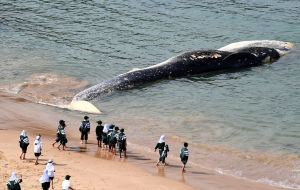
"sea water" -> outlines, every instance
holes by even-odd
[[[300,188],[299,157],[300,147],[300,0],[270,0],[236,1],[232,0],[186,1],[155,0],[147,1],[37,1],[18,1],[0,0],[0,84],[4,90],[25,96],[29,96],[35,101],[50,101],[50,103],[68,103],[76,93],[83,89],[133,69],[151,66],[183,52],[200,49],[217,49],[234,42],[249,40],[278,40],[294,43],[295,47],[291,52],[274,63],[238,71],[210,73],[155,82],[92,101],[103,113],[100,117],[106,122],[111,122],[126,128],[128,135],[137,145],[146,143],[146,149],[152,149],[161,134],[165,134],[168,141],[177,142],[178,150],[184,141],[191,142],[191,164],[210,168],[222,173],[283,187]],[[178,156],[178,151],[173,156]]]

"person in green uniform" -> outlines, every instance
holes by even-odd
[[[169,153],[169,149],[168,145],[165,145],[161,155],[159,159],[159,160],[156,165],[158,165],[161,161],[163,165],[164,164],[165,167],[166,165],[167,164],[165,160],[167,157],[168,151]]]
[[[159,163],[161,159],[160,159],[162,155],[165,145],[165,137],[166,139],[165,135],[161,135],[161,136],[157,144],[156,144],[154,152],[156,152],[157,148],[159,151],[159,159],[157,163],[156,164],[157,167]]]
[[[55,141],[52,145],[54,147],[55,144],[61,141],[62,136],[63,137],[61,133],[61,131],[65,126],[65,121],[64,120],[60,120],[59,123],[57,130],[56,136],[57,136],[56,140]]]
[[[102,141],[104,145],[103,147],[105,150],[106,151],[107,150],[108,140],[108,136],[109,128],[110,124],[105,124],[104,127],[102,135]],[[105,149],[104,147],[105,145]]]
[[[17,178],[17,176],[16,172],[13,172],[8,182],[7,183],[8,190],[21,190],[20,184],[22,181],[22,174],[20,174],[20,178]]]
[[[81,131],[81,144],[83,144],[83,140],[85,140],[85,145],[87,142],[88,138],[88,134],[90,131],[90,125],[89,118],[88,116],[84,116],[84,120],[81,123],[81,124],[79,128],[80,133]]]
[[[109,152],[111,152],[112,146],[112,145],[111,138],[112,140],[111,135],[113,134],[115,125],[111,124],[109,125],[109,129],[107,133],[108,143],[109,148]]]
[[[124,132],[124,131],[123,127],[120,131],[120,135],[119,133],[118,137],[119,153],[121,159],[122,156],[121,155],[122,151],[124,151],[124,155],[125,159],[127,157],[126,153],[127,147],[126,149],[127,145],[127,138]]]
[[[98,143],[98,147],[102,147],[102,138],[104,126],[102,125],[102,121],[100,120],[96,122],[98,123],[98,124],[96,128],[96,134]]]
[[[119,127],[115,126],[114,130],[110,133],[109,140],[111,151],[113,154],[116,154],[116,145],[118,142],[118,135]]]
[[[60,142],[59,146],[57,147],[60,151],[61,144],[63,146],[63,150],[65,150],[66,147],[67,149],[66,144],[68,141],[67,139],[65,129],[66,125],[65,123],[62,127],[61,129],[60,127],[59,134],[60,141],[58,142]]]
[[[186,142],[184,142],[184,147],[181,149],[180,158],[183,165],[182,168],[182,172],[185,172],[185,167],[187,163],[189,155],[189,150],[187,149],[188,145],[188,143]]]
[[[27,131],[25,130],[23,130],[19,138],[19,143],[22,150],[22,152],[20,156],[21,157],[19,158],[24,160],[25,159],[26,151],[27,153],[27,148],[29,144],[29,140],[27,136]]]

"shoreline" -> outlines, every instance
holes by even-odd
[[[77,126],[79,121],[77,117],[72,116],[56,108],[32,103],[23,98],[7,94],[0,94],[1,99],[0,102],[1,111],[0,116],[0,133],[6,137],[1,139],[1,161],[3,161],[2,157],[6,157],[8,161],[7,165],[1,165],[1,167],[12,168],[16,167],[29,172],[41,173],[34,177],[38,180],[43,171],[44,166],[40,165],[36,168],[30,160],[24,160],[25,164],[20,161],[18,155],[20,151],[17,140],[22,129],[28,130],[29,134],[41,134],[44,146],[45,146],[42,159],[53,159],[56,163],[62,162],[63,157],[72,158],[70,164],[58,165],[70,174],[75,173],[79,175],[73,174],[74,178],[71,178],[71,182],[74,181],[73,185],[75,189],[82,189],[75,186],[82,184],[78,181],[81,167],[77,166],[71,169],[69,165],[80,163],[82,159],[94,162],[99,163],[102,170],[105,165],[110,166],[105,168],[105,172],[111,173],[107,179],[111,184],[111,188],[118,188],[114,181],[120,178],[115,178],[114,173],[122,173],[121,176],[124,176],[126,184],[135,185],[139,188],[178,189],[222,189],[284,189],[257,182],[253,182],[242,179],[238,179],[228,175],[223,175],[214,171],[187,165],[187,172],[182,176],[180,170],[181,164],[175,160],[167,158],[169,166],[156,168],[155,165],[157,154],[155,157],[130,146],[130,142],[128,149],[128,159],[119,159],[117,155],[112,162],[112,154],[97,149],[95,134],[91,132],[89,143],[80,147],[78,137],[78,129],[71,126]],[[55,134],[58,121],[62,118],[66,119],[67,126],[66,130],[69,143],[66,145],[70,147],[67,151],[62,151],[52,148],[51,144],[55,138]],[[97,175],[96,167],[88,163],[85,167],[90,175]],[[92,180],[88,189],[92,189],[103,183],[98,180]],[[32,143],[28,148],[27,158],[33,158],[32,150]],[[60,177],[56,182],[55,188],[61,185],[60,180],[64,177]],[[7,179],[1,179],[1,184],[7,181],[10,176],[6,176]],[[135,184],[136,180],[142,180],[144,184]],[[30,135],[30,142],[33,143],[34,136]],[[122,163],[125,170],[118,168]],[[143,176],[148,176],[142,179],[138,172]],[[56,176],[60,175],[65,176],[57,172]],[[8,171],[9,175],[13,171]],[[30,169],[25,167],[31,167]]]

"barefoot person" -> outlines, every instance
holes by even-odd
[[[104,127],[102,135],[103,148],[104,148],[106,152],[107,149],[108,143],[108,137],[109,127],[110,125],[109,124],[105,124]],[[105,146],[105,148],[103,147]]]
[[[55,168],[53,164],[53,161],[52,160],[48,160],[48,162],[46,166],[46,170],[48,171],[48,175],[51,183],[52,189],[54,189],[53,182],[54,176]]]
[[[55,144],[61,141],[62,135],[61,131],[64,129],[65,125],[65,121],[64,120],[60,120],[59,123],[56,135],[57,137],[55,141],[52,145],[54,147]]]
[[[29,140],[27,136],[27,131],[25,130],[24,129],[21,133],[21,134],[19,138],[19,143],[22,150],[22,152],[20,156],[21,157],[19,158],[24,160],[25,159],[26,151],[27,153],[27,148],[29,144]]]
[[[165,160],[167,157],[168,151],[169,153],[169,149],[168,145],[165,145],[159,160],[157,164],[158,165],[161,161],[163,165],[164,164],[165,167],[166,165],[167,164]]]
[[[36,140],[34,142],[34,154],[36,158],[35,165],[36,165],[40,164],[38,162],[39,157],[41,154],[42,146],[43,146],[41,141],[41,137],[39,134],[36,138]]]
[[[75,189],[71,187],[70,177],[72,177],[70,175],[66,175],[65,178],[65,179],[62,183],[62,190],[75,190]]]
[[[49,190],[50,186],[50,179],[48,175],[48,171],[49,170],[45,169],[43,174],[39,180],[42,186],[42,189],[45,190]]]
[[[20,178],[17,178],[17,176],[16,172],[13,172],[8,182],[7,183],[8,190],[21,190],[20,184],[22,181],[22,174],[20,174]]]
[[[79,130],[81,133],[81,144],[83,144],[83,140],[85,140],[85,145],[87,142],[88,138],[88,134],[90,131],[90,125],[89,118],[88,116],[84,116],[84,121],[82,121],[80,127],[79,126]]]
[[[126,149],[127,145],[127,138],[124,132],[124,131],[123,127],[120,131],[120,134],[118,136],[119,152],[120,157],[121,159],[121,154],[124,150],[124,155],[125,159],[127,157],[126,153],[127,147]]]
[[[180,156],[182,164],[183,164],[182,168],[182,172],[185,172],[185,167],[187,163],[189,155],[189,150],[187,149],[188,145],[188,143],[186,142],[184,142],[184,146],[181,150]]]
[[[102,147],[102,138],[104,126],[102,125],[102,121],[100,120],[96,122],[98,123],[98,124],[96,128],[96,134],[98,143],[98,147]]]
[[[165,145],[165,135],[161,135],[161,136],[157,144],[156,144],[154,152],[156,152],[157,148],[159,151],[159,159],[157,163],[156,164],[157,167],[161,159],[162,153],[164,149]]]

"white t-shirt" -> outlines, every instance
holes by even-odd
[[[62,190],[69,190],[69,188],[71,185],[70,181],[68,180],[64,180],[62,184]]]
[[[43,146],[41,141],[35,141],[34,144],[34,153],[41,153],[42,146]]]

